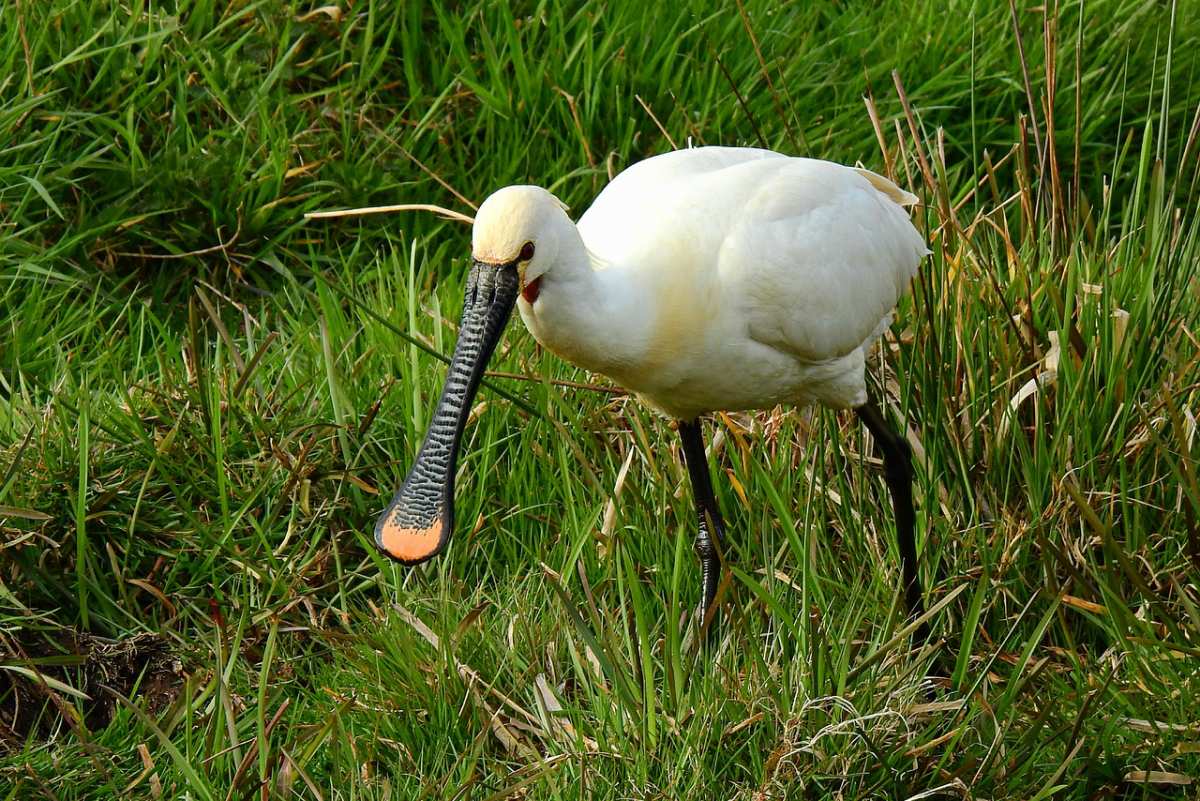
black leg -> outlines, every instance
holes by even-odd
[[[724,523],[713,490],[704,446],[701,422],[697,419],[690,421],[679,421],[678,426],[686,465],[691,481],[699,519],[699,526],[694,545],[695,550],[701,561],[702,577],[702,614],[706,619],[711,611],[721,576],[721,552],[724,546]]]
[[[915,515],[912,498],[912,483],[911,450],[906,440],[890,425],[873,401],[869,400],[866,404],[856,409],[856,413],[870,432],[883,453],[885,478],[891,493],[896,521],[898,544],[902,563],[905,597],[909,613],[913,618],[923,614],[922,592],[918,574],[914,531]],[[918,632],[922,639],[928,639],[928,627],[923,625]]]

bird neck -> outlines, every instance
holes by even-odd
[[[623,367],[634,359],[632,344],[638,340],[636,333],[646,324],[636,302],[636,295],[627,284],[624,270],[602,262],[589,251],[577,228],[571,222],[569,231],[559,231],[559,250],[553,267],[543,275],[537,301],[531,305],[523,298],[518,301],[518,307],[525,324],[538,342],[567,361],[591,371],[619,377]]]

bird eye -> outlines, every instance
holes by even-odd
[[[533,258],[535,251],[535,245],[531,242],[526,242],[523,246],[518,257],[522,261],[527,261]]]

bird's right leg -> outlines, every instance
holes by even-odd
[[[721,576],[721,553],[724,547],[724,523],[713,491],[703,439],[702,426],[699,418],[691,421],[679,421],[678,426],[686,465],[691,481],[699,519],[699,526],[694,545],[695,550],[701,561],[702,581],[702,620],[707,622],[713,612],[713,606]]]

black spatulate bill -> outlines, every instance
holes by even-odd
[[[474,261],[468,278],[459,333],[443,391],[422,445],[406,479],[375,526],[375,542],[384,553],[405,564],[418,564],[440,553],[448,542],[453,530],[455,469],[462,433],[481,378],[515,304],[520,282],[515,261],[501,264]]]

